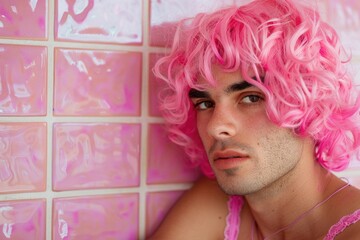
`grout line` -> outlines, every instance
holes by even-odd
[[[60,48],[81,49],[102,50],[132,52],[143,52],[149,50],[153,52],[166,53],[168,49],[161,47],[152,46],[138,45],[139,46],[133,45],[120,44],[110,43],[99,43],[83,42],[57,41],[53,40],[53,38],[46,41],[44,40],[38,40],[18,39],[14,39],[0,38],[0,44],[13,45],[19,45],[42,46],[48,46],[50,41],[54,48]]]
[[[139,239],[145,239],[146,235],[146,192],[147,186],[146,182],[147,176],[147,167],[148,145],[148,128],[149,126],[146,121],[143,121],[141,125],[141,142],[140,175],[140,188],[139,195],[138,235]],[[149,114],[149,51],[148,53],[149,47],[148,31],[149,29],[149,9],[150,11],[149,2],[151,1],[143,0],[142,3],[142,32],[143,36],[142,39],[143,43],[142,62],[142,80],[141,97],[142,109],[142,119],[148,118]]]
[[[22,200],[31,199],[36,199],[47,198],[51,200],[53,198],[67,198],[87,196],[104,195],[122,194],[131,193],[138,193],[145,190],[140,186],[135,187],[122,187],[102,189],[94,189],[96,188],[86,189],[73,190],[55,191],[31,192],[18,192],[2,194],[0,196],[0,201]],[[189,189],[192,185],[192,183],[175,183],[171,184],[166,183],[162,184],[154,184],[146,186],[146,192],[158,192],[178,190],[184,190]]]
[[[46,199],[46,239],[52,239],[52,231],[54,231],[52,224],[53,209],[53,199],[58,198],[65,198],[120,194],[137,193],[139,198],[138,207],[138,231],[139,239],[145,239],[146,233],[146,194],[152,192],[161,192],[182,190],[186,190],[190,188],[193,183],[182,183],[146,184],[147,174],[148,142],[148,132],[150,123],[163,123],[163,118],[149,116],[149,54],[153,52],[156,53],[166,53],[169,49],[162,47],[156,47],[150,46],[150,39],[149,39],[151,0],[142,0],[142,44],[138,45],[131,45],[111,43],[81,42],[59,41],[55,41],[54,37],[55,9],[55,1],[47,1],[47,7],[46,16],[48,20],[47,31],[48,38],[45,40],[37,40],[0,38],[0,44],[16,45],[42,46],[47,48],[47,90],[46,94],[47,102],[46,116],[4,116],[0,118],[0,122],[47,122],[47,144],[46,189],[42,192],[23,192],[0,194],[0,201],[42,199]],[[54,48],[85,49],[111,51],[138,52],[142,53],[141,108],[141,116],[53,116],[53,102],[54,78]],[[119,187],[111,189],[89,189],[60,191],[56,192],[52,190],[52,156],[53,152],[52,143],[53,136],[52,125],[57,122],[64,123],[136,123],[141,125],[140,148],[139,173],[139,186],[133,187]],[[354,168],[336,174],[338,175],[352,177],[356,177],[360,176],[358,168]],[[352,61],[355,68],[360,62],[360,56],[354,56]]]
[[[141,117],[137,116],[133,117],[119,116],[108,116],[100,117],[84,116],[80,117],[74,116],[65,117],[45,116],[23,116],[19,117],[13,116],[6,116],[0,118],[0,122],[40,122],[49,121],[49,118],[52,122],[67,123],[69,122],[74,123],[143,123],[141,122],[150,123],[162,123],[165,121],[159,117],[147,117],[145,116]]]
[[[141,144],[140,171],[140,176],[139,197],[139,213],[138,217],[139,227],[139,239],[145,239],[146,223],[145,218],[146,220],[146,191],[147,185],[146,187],[147,171],[147,155],[148,149],[147,140],[148,124],[144,123],[140,125],[142,126],[141,130]]]
[[[48,136],[47,141],[48,144],[47,149],[47,177],[46,200],[46,239],[50,240],[52,237],[53,228],[52,219],[53,215],[52,206],[53,201],[52,182],[52,154],[53,156],[52,141],[53,135],[52,131],[53,117],[52,119],[53,99],[53,89],[55,64],[54,61],[54,34],[55,12],[55,6],[54,1],[48,1],[48,9],[47,13],[48,23],[47,30],[48,37],[47,41],[48,55],[47,94],[47,127],[48,131],[47,136]]]

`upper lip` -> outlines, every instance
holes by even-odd
[[[214,161],[222,159],[237,158],[246,158],[250,156],[247,154],[232,150],[227,150],[225,151],[219,151],[214,153],[213,157]]]

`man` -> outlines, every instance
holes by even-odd
[[[181,199],[171,211],[152,239],[180,240],[203,239],[344,239],[360,239],[360,191],[346,181],[335,176],[328,170],[342,170],[347,167],[350,157],[359,150],[359,111],[360,97],[344,65],[348,60],[333,29],[321,20],[317,12],[294,1],[288,0],[257,0],[239,8],[232,7],[210,14],[200,14],[190,22],[186,20],[180,24],[170,54],[160,60],[155,68],[156,75],[169,85],[163,100],[164,117],[168,124],[171,139],[183,147],[194,164],[199,165],[207,177],[198,181]]]

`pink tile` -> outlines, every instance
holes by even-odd
[[[334,27],[335,27],[340,36],[342,41],[346,48],[346,50],[354,56],[360,57],[360,47],[358,43],[360,42],[360,20],[360,2],[352,0],[345,0],[341,1],[337,0],[328,0],[328,17],[327,21]]]
[[[184,192],[182,191],[171,191],[167,192],[157,192],[147,193],[146,200],[146,236],[149,237],[153,234],[156,229],[160,224],[170,209],[174,204],[180,197]]]
[[[357,62],[353,61],[352,63],[352,67],[351,71],[352,70],[355,81],[356,82],[359,84],[360,84],[360,58]]]
[[[147,183],[150,184],[166,183],[189,182],[194,181],[199,175],[199,171],[189,166],[188,158],[185,154],[182,148],[174,144],[169,140],[162,124],[149,124],[148,141],[148,146]]]
[[[30,1],[18,0],[1,0],[0,11],[0,37],[20,38],[43,39],[47,38],[47,1],[45,0]]]
[[[0,115],[46,115],[47,63],[47,51],[46,47],[28,46],[0,45]]]
[[[54,115],[83,115],[91,116],[131,115],[140,115],[141,84],[142,53],[89,50],[55,49],[55,54]]]
[[[0,123],[0,193],[39,191],[44,191],[46,187],[46,154],[47,148],[46,123]]]
[[[100,188],[109,188],[129,186],[139,186],[139,180],[140,137],[140,125],[136,124],[98,123],[100,124],[80,123],[54,123],[53,142],[53,189],[57,191],[75,189]]]
[[[358,176],[354,176],[346,177],[346,179],[348,179],[351,185],[352,185],[360,189],[360,173]]]
[[[350,170],[359,170],[360,172],[360,160],[359,160],[355,158],[351,160],[348,168]]]
[[[116,0],[106,0],[108,1],[96,0],[80,1],[56,0],[55,11],[55,38],[59,40],[72,41],[99,42],[103,42],[127,44],[142,44],[142,0],[124,0],[120,1]]]
[[[53,208],[53,240],[88,239],[125,239],[127,240],[138,239],[138,206],[139,202],[137,194],[125,194],[121,195],[94,196],[73,198],[62,198],[54,199]]]
[[[360,57],[359,60],[357,62],[353,61],[352,62],[351,67],[352,65],[352,69],[351,70],[353,74],[355,82],[359,85],[360,83]]]
[[[0,228],[2,228],[0,235],[0,239],[28,239],[45,240],[46,226],[46,201],[43,199],[38,199],[36,200],[30,200],[12,201],[0,202]]]
[[[150,64],[149,69],[150,67],[149,76],[149,114],[152,116],[161,116],[161,113],[159,109],[159,93],[161,93],[165,83],[163,82],[159,79],[155,78],[154,74],[153,74],[152,70],[157,60],[162,56],[164,55],[160,54],[157,54],[151,53],[153,54],[150,54]]]
[[[241,5],[250,1],[251,0],[181,0],[183,1],[175,0],[168,0],[164,1],[154,0],[150,0],[150,44],[153,46],[170,46],[174,35],[177,24],[181,19],[192,17],[199,13],[204,12],[211,12],[217,9],[235,4],[237,5]]]

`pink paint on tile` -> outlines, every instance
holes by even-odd
[[[337,0],[328,0],[328,17],[327,21],[334,27],[335,27],[340,36],[342,41],[349,53],[350,53],[354,56],[360,57],[360,47],[358,43],[360,42],[360,2],[353,0],[345,0],[341,1]]]
[[[54,199],[53,204],[53,240],[88,239],[120,239],[133,240],[138,239],[138,226],[139,222],[138,217],[139,206],[138,194],[125,194],[121,195],[106,195],[72,198],[64,198]]]
[[[30,200],[12,201],[0,202],[0,227],[3,231],[0,231],[0,239],[28,239],[45,240],[46,226],[45,217],[46,219],[46,202],[43,198],[38,200]]]
[[[355,158],[351,160],[348,168],[350,170],[359,170],[360,172],[360,160],[359,160]]]
[[[106,42],[128,44],[141,44],[142,40],[142,0],[124,0],[120,1],[116,0],[109,0],[105,1],[97,0],[90,0],[86,1],[74,0],[70,1],[64,0],[56,0],[55,16],[55,38],[59,40],[72,41],[101,42]]]
[[[54,95],[54,115],[104,116],[125,115],[136,116],[140,114],[141,85],[142,53],[128,52],[85,50],[55,49],[55,72]]]
[[[155,78],[154,74],[153,74],[152,70],[157,60],[162,56],[165,56],[162,54],[158,54],[152,53],[151,55],[150,53],[149,64],[149,70],[150,68],[149,75],[149,114],[152,116],[161,116],[161,113],[159,109],[159,102],[160,94],[162,91],[165,85],[165,83],[159,79]]]
[[[352,62],[352,68],[351,70],[353,74],[355,82],[360,85],[360,58],[357,62],[353,61]]]
[[[170,209],[174,204],[180,197],[184,192],[182,191],[170,191],[168,192],[155,192],[147,193],[146,200],[146,236],[149,237],[151,236],[162,221]]]
[[[36,39],[47,39],[47,0],[35,0],[31,1],[17,0],[1,0],[0,11],[0,36],[2,37]]]
[[[53,142],[53,189],[57,191],[76,189],[101,188],[111,188],[129,186],[139,186],[140,132],[140,125],[136,124],[98,123],[100,124],[80,123],[54,123]]]
[[[169,0],[163,1],[155,0],[151,0],[150,25],[150,44],[153,46],[170,46],[175,32],[176,27],[178,23],[181,19],[192,17],[199,13],[206,12],[210,12],[220,8],[232,5],[241,5],[250,1],[251,0],[185,0],[181,1],[177,0]]]
[[[191,167],[188,161],[188,157],[184,153],[183,149],[173,143],[168,139],[167,134],[162,124],[149,124],[148,139],[148,146],[147,183],[150,184],[166,183],[189,182],[194,181],[199,175],[199,171]]]
[[[0,193],[20,192],[39,191],[45,191],[46,185],[46,154],[47,148],[46,123],[0,123]]]
[[[349,177],[345,177],[350,183],[352,185],[360,189],[360,176],[347,176]]]
[[[46,115],[46,99],[47,77],[47,51],[46,47],[28,46],[0,45],[0,115]]]

